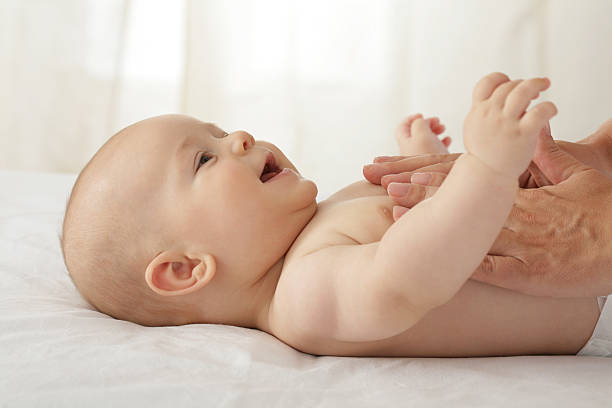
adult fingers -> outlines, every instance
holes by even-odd
[[[477,82],[474,88],[473,95],[473,103],[479,102],[488,99],[491,95],[494,90],[501,84],[505,82],[509,81],[509,76],[499,72],[495,72],[487,75]]]
[[[524,244],[521,241],[520,236],[517,236],[517,233],[508,227],[508,221],[506,221],[488,252],[489,255],[508,256],[512,256],[519,254]]]
[[[399,205],[410,208],[417,204],[423,200],[434,195],[438,188],[434,186],[426,186],[417,184],[399,183],[392,183],[386,188],[390,198]]]
[[[534,161],[530,161],[528,168],[524,172],[525,177],[524,177],[523,181],[519,181],[520,188],[534,188],[552,185],[552,183],[540,169]],[[550,128],[548,122],[545,127],[541,129],[540,133],[538,138],[544,138],[543,142],[547,142],[545,139],[552,139]],[[540,147],[546,146],[544,144],[543,146],[540,142]]]
[[[382,177],[388,174],[393,174],[416,170],[426,166],[446,162],[452,162],[458,158],[461,154],[436,154],[432,155],[409,156],[399,160],[380,162],[367,165],[364,166],[363,171],[364,177],[369,181],[375,184],[380,184]]]
[[[544,174],[532,160],[528,166],[528,167],[519,177],[519,187],[522,189],[532,189],[550,185],[552,184]]]
[[[519,177],[519,187],[522,188],[531,188],[527,186],[530,180],[530,174],[527,168]]]
[[[411,178],[414,173],[437,173],[448,174],[453,166],[454,162],[444,162],[418,168],[414,171],[408,172],[404,172],[396,174],[389,174],[382,177],[380,183],[383,187],[387,188],[388,184],[392,182],[411,182]]]
[[[412,174],[410,181],[411,183],[423,185],[434,186],[438,187],[442,184],[445,179],[447,175],[446,173],[434,172],[417,172]]]
[[[590,167],[579,161],[559,147],[554,141],[549,133],[541,132],[539,135],[533,160],[545,177],[553,183],[557,184],[567,179],[573,174],[591,169]]]
[[[552,183],[546,176],[532,160],[528,167],[527,171],[529,172],[531,181],[538,187],[544,187],[542,186],[552,185]]]
[[[401,156],[378,156],[374,158],[373,163],[379,163],[395,161],[406,159],[409,156],[403,155],[399,155]]]
[[[386,175],[381,180],[381,185],[386,189],[392,183],[413,183],[423,185],[436,186],[440,186],[446,177],[448,172],[438,172],[420,171],[418,172],[406,172],[398,174]]]
[[[526,265],[522,261],[517,258],[504,256],[487,255],[472,275],[471,278],[481,282],[527,294],[537,291],[537,285],[534,289],[532,282],[533,278],[530,279]]]
[[[402,173],[385,175],[381,179],[380,185],[386,189],[390,183],[394,182],[399,183],[411,183],[411,178],[414,172],[404,172]]]

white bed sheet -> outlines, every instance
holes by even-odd
[[[334,406],[505,407],[612,406],[612,359],[590,357],[556,356],[445,359],[316,357],[296,351],[268,334],[256,330],[218,325],[193,325],[178,327],[149,328],[112,319],[92,309],[80,296],[72,285],[62,261],[58,237],[64,207],[75,175],[0,171],[0,406],[140,406],[207,406],[230,407],[257,406]]]

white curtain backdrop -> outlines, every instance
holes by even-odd
[[[121,128],[143,118],[169,112],[181,112],[215,123],[227,130],[246,129],[257,138],[274,142],[290,157],[305,176],[318,182],[321,200],[348,183],[361,179],[361,166],[377,155],[397,153],[392,131],[401,118],[414,112],[440,116],[453,140],[451,152],[463,151],[461,139],[462,121],[469,108],[472,86],[481,76],[492,71],[503,71],[512,77],[549,76],[553,86],[542,98],[556,102],[560,113],[552,122],[553,135],[558,139],[577,140],[594,131],[601,122],[612,116],[612,54],[611,2],[606,0],[423,1],[413,0],[295,0],[0,0],[0,168],[68,172],[77,173],[104,141]]]

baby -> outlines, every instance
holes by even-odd
[[[510,82],[492,73],[475,85],[472,107],[464,123],[465,150],[435,195],[417,205],[393,222],[393,203],[383,187],[363,181],[352,184],[317,204],[317,185],[303,177],[279,149],[242,131],[228,133],[216,126],[182,115],[166,115],[140,121],[115,134],[93,157],[77,178],[66,210],[62,243],[65,262],[78,291],[98,310],[113,317],[149,326],[212,323],[233,325],[263,330],[298,350],[317,355],[350,356],[488,356],[542,354],[576,354],[591,336],[600,312],[596,298],[551,298],[530,296],[469,280],[493,243],[511,209],[518,187],[518,178],[529,165],[539,132],[557,112],[552,102],[541,103],[528,110],[529,103],[550,85],[546,78]],[[445,151],[450,139],[437,139],[444,127],[436,120],[415,117],[400,130],[398,141],[402,155]]]

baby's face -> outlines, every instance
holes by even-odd
[[[317,186],[300,175],[295,167],[275,145],[261,141],[255,141],[249,133],[242,131],[227,132],[214,125],[181,115],[165,115],[142,122],[133,132],[137,133],[126,144],[124,153],[133,158],[121,177],[138,177],[130,198],[142,207],[143,222],[158,223],[184,253],[197,251],[213,254],[217,260],[218,269],[231,268],[234,262],[242,266],[246,263],[252,264],[254,272],[270,266],[282,256],[316,211]]]

